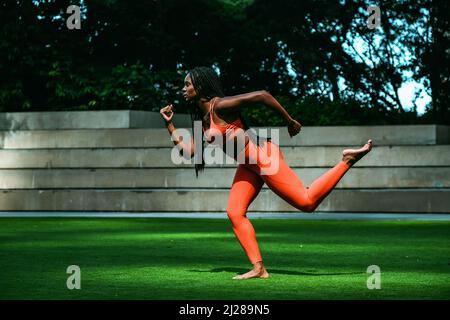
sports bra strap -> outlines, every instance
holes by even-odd
[[[213,114],[213,109],[216,99],[216,98],[215,96],[212,100],[211,104],[210,113]]]

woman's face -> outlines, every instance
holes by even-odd
[[[191,76],[188,74],[185,78],[184,82],[184,86],[182,90],[182,94],[184,99],[187,101],[191,101],[192,100],[197,96],[197,92],[195,90],[194,85],[193,87]]]

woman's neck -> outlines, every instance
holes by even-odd
[[[203,112],[205,116],[210,110],[210,106],[212,99],[210,100],[206,100],[205,98],[201,98],[198,102],[198,106]]]

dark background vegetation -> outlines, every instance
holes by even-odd
[[[448,14],[450,1],[422,0],[407,1],[281,0],[153,0],[145,1],[111,0],[80,1],[70,0],[27,1],[5,0],[0,3],[0,112],[28,111],[95,110],[123,109],[157,111],[168,103],[175,103],[178,112],[186,111],[179,95],[185,74],[189,69],[199,65],[212,66],[219,71],[227,95],[265,89],[274,95],[290,113],[304,125],[324,125],[450,123],[449,100],[449,58],[450,54]],[[401,104],[397,90],[406,81],[421,82],[432,99],[423,116]],[[244,114],[252,125],[282,125],[282,118],[267,108],[244,109]],[[66,26],[66,8],[72,4],[81,5],[83,14],[80,30],[68,30]],[[379,29],[371,30],[366,27],[367,5],[380,5],[382,20]],[[368,49],[363,57],[353,47],[355,37],[364,42]]]

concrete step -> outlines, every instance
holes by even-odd
[[[365,143],[370,138],[374,141],[374,145],[380,146],[385,145],[421,145],[450,144],[450,126],[421,125],[413,126],[373,126],[325,127],[303,127],[301,133],[293,138],[289,137],[287,129],[283,127],[267,128],[254,127],[255,131],[263,137],[271,136],[276,137],[271,130],[278,130],[279,141],[278,145],[283,146],[359,146]],[[158,129],[125,129],[102,129],[66,130],[0,131],[0,148],[5,149],[50,148],[112,148],[135,147],[172,147],[173,143],[166,128]],[[190,123],[187,129],[191,135]],[[94,117],[94,120],[101,120]]]
[[[171,157],[172,148],[118,148],[114,149],[40,149],[0,150],[0,168],[118,168],[122,167],[133,168],[169,168],[194,167],[194,158],[186,160],[186,164],[175,164]],[[450,166],[450,145],[429,146],[377,146],[365,157],[358,162],[354,167],[415,166]],[[333,167],[342,157],[342,147],[281,147],[284,158],[288,165],[295,167]],[[233,159],[225,155],[221,150],[217,150],[224,164],[208,163],[206,167],[235,167],[236,163]],[[217,147],[208,146],[205,152],[211,153],[212,149]]]
[[[164,121],[158,112],[127,110],[107,110],[105,111],[60,111],[38,112],[24,112],[0,113],[0,130],[38,130],[71,129],[94,129],[117,128],[164,128]],[[174,115],[173,122],[182,126],[191,127],[190,115],[178,113]]]
[[[55,190],[5,190],[0,193],[0,211],[79,211],[174,212],[225,212],[229,193],[229,189],[211,189],[189,190],[154,189],[82,190]],[[332,191],[317,209],[318,212],[375,212],[450,213],[450,189],[397,189],[387,190],[365,189],[340,189]],[[263,189],[250,206],[248,212],[300,212],[269,189]]]
[[[0,189],[53,189],[76,188],[99,188],[104,189],[115,188],[230,188],[237,168],[208,168],[196,179],[194,169],[122,169],[0,169]],[[337,185],[337,189],[346,188],[450,188],[450,167],[353,167],[341,180]],[[313,181],[326,172],[330,168],[294,168],[294,172],[301,180],[305,186],[309,186]],[[267,188],[266,183],[262,188]]]

